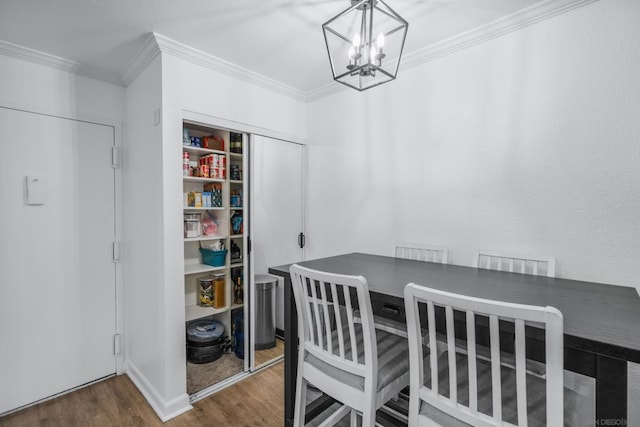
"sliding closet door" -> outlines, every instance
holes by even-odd
[[[303,173],[304,155],[304,146],[296,143],[261,136],[253,135],[251,143],[251,229],[253,277],[267,273],[269,267],[301,261],[305,258],[300,235],[304,230],[303,213],[303,199],[304,177]],[[256,325],[262,325],[265,312],[265,308],[259,299],[268,295],[268,290],[260,284],[252,284],[253,295],[252,300],[252,330],[251,349],[255,349],[256,337],[259,349],[265,337],[256,336]],[[280,282],[273,293],[275,327],[284,332],[284,290]],[[265,350],[252,359],[252,368],[269,361],[269,355],[282,355],[282,342],[278,340],[278,349]]]
[[[115,172],[111,165],[114,131],[113,127],[9,109],[0,107],[0,216],[0,402],[0,414],[115,373],[114,336],[116,325],[116,277],[112,246],[115,232]]]

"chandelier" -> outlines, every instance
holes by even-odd
[[[408,23],[381,0],[351,0],[351,6],[322,25],[324,35],[334,80],[353,88],[362,91],[395,79],[398,69],[408,27]]]

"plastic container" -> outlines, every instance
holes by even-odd
[[[234,331],[234,354],[240,359],[244,359],[244,314],[242,309],[240,309],[235,312],[233,317]]]
[[[193,238],[200,237],[201,233],[201,213],[184,213],[184,238]]]
[[[227,250],[225,249],[217,251],[205,248],[200,248],[200,250],[202,257],[203,264],[218,267],[225,265]]]

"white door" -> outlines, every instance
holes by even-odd
[[[304,180],[303,173],[304,145],[261,136],[252,135],[250,158],[251,162],[251,236],[253,275],[266,274],[269,267],[300,261],[304,259],[304,249],[299,246],[299,235],[303,232],[304,224],[303,196]],[[284,331],[284,289],[279,285],[276,289],[275,327]],[[252,321],[256,319],[252,312]]]
[[[114,170],[111,166],[111,151],[114,144],[114,127],[107,126],[4,108],[0,108],[0,282],[0,414],[115,373],[116,369],[113,342],[115,329],[116,280],[112,244],[115,233],[115,199]],[[27,197],[27,176],[33,177],[28,187],[31,200]]]

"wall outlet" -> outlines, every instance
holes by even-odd
[[[158,108],[154,110],[153,114],[153,118],[154,126],[156,126],[160,124],[161,120],[161,110],[162,109]]]

